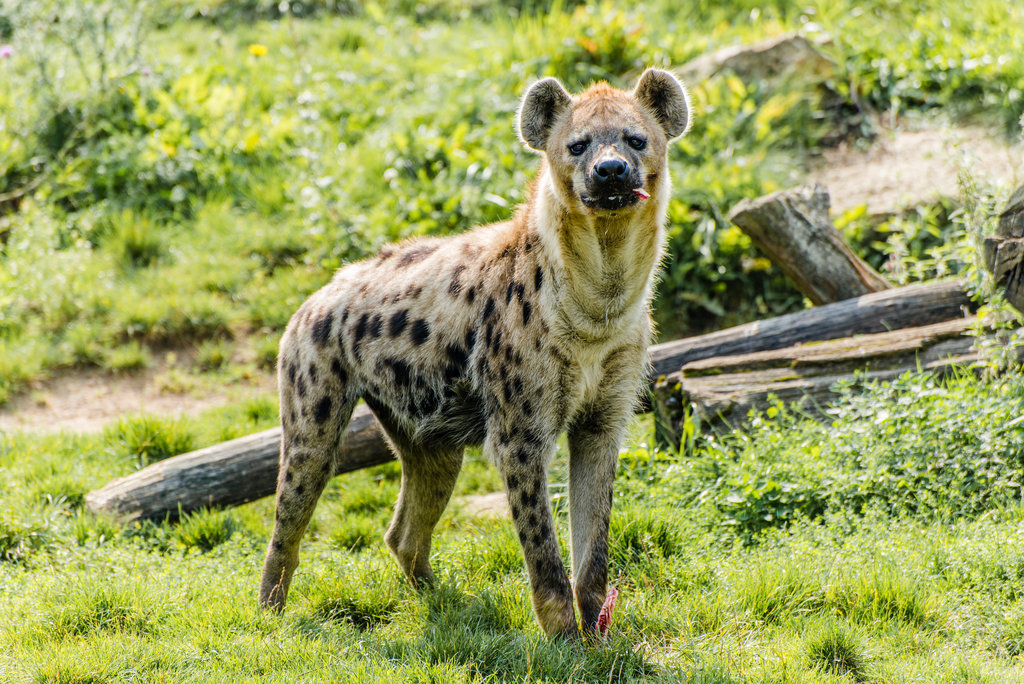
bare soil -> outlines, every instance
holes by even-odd
[[[0,409],[0,430],[93,432],[100,430],[122,415],[142,412],[167,415],[194,415],[210,408],[274,391],[277,381],[268,373],[261,373],[243,381],[235,381],[214,389],[208,388],[209,382],[197,382],[196,387],[183,391],[168,390],[165,386],[166,366],[160,365],[131,374],[114,374],[98,370],[75,370],[35,384],[30,391],[20,394]]]
[[[826,185],[831,195],[833,216],[865,204],[870,215],[889,215],[918,204],[936,200],[941,197],[959,198],[958,172],[963,168],[980,181],[991,181],[1015,186],[1024,180],[1024,145],[1007,141],[1003,136],[978,126],[952,128],[898,129],[884,131],[869,149],[847,146],[826,150],[822,158],[812,166],[809,180]]]

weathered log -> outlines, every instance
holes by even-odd
[[[1017,309],[1024,312],[1024,186],[1020,186],[1011,197],[1005,210],[1001,213],[995,235],[986,238],[984,242],[984,256],[986,267],[990,270],[997,285],[1004,288],[1005,298]]]
[[[928,325],[960,318],[976,310],[977,306],[964,292],[962,282],[953,280],[895,288],[766,320],[754,322],[696,337],[678,340],[653,346],[650,350],[654,378],[674,372],[686,365],[704,358],[729,356],[783,348],[798,344]]]
[[[123,521],[176,519],[181,511],[186,513],[204,507],[226,507],[246,503],[274,493],[276,487],[281,436],[279,427],[160,461],[85,495],[86,508],[91,512],[111,515]],[[395,459],[369,409],[362,404],[356,408],[334,464],[334,475],[385,463]]]
[[[773,399],[786,403],[797,403],[812,411],[828,403],[836,395],[835,384],[842,379],[891,379],[909,370],[942,370],[954,364],[971,363],[977,359],[972,338],[963,334],[976,320],[963,318],[932,325],[793,346],[781,349],[724,357],[707,358],[684,365],[682,369],[659,379],[654,389],[659,441],[678,446],[688,411],[703,425],[717,426],[742,422],[752,409],[765,409]]]
[[[281,430],[274,429],[160,461],[86,495],[86,508],[95,513],[105,513],[127,520],[176,518],[180,512],[189,512],[204,506],[236,506],[274,493],[276,485]],[[678,371],[683,365],[708,357],[775,349],[797,343],[932,323],[961,316],[971,305],[957,281],[895,289],[844,302],[684,340],[657,345],[651,348],[655,377]],[[371,412],[363,405],[356,409],[334,465],[335,475],[390,461],[393,457],[377,427]]]
[[[887,289],[891,287],[880,275],[850,250],[829,217],[830,199],[827,189],[821,185],[806,185],[751,200],[742,200],[732,210],[730,217],[774,263],[782,269],[800,291],[816,304],[832,303]]]

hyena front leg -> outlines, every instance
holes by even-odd
[[[541,437],[541,430],[525,429],[518,426],[488,437],[487,448],[493,454],[504,479],[512,518],[523,550],[531,587],[531,599],[539,624],[548,636],[561,636],[573,639],[579,637],[569,580],[562,562],[550,504],[547,475],[547,463],[555,447],[554,435]]]
[[[607,591],[608,534],[612,502],[614,477],[617,469],[618,454],[632,410],[636,383],[626,375],[608,378],[598,393],[600,400],[583,412],[569,430],[569,485],[570,539],[574,592],[580,612],[581,629],[586,636],[594,636],[598,619]]]

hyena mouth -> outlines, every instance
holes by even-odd
[[[582,201],[587,207],[607,210],[614,210],[626,207],[648,199],[650,196],[646,191],[641,188],[636,188],[624,193],[614,194],[602,196],[581,196]]]

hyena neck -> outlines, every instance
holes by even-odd
[[[664,202],[651,201],[648,205],[615,216],[595,217],[563,200],[545,163],[530,199],[531,221],[559,273],[562,323],[575,336],[585,341],[597,342],[616,336],[623,330],[638,325],[646,316],[664,246],[663,218],[665,211]],[[658,198],[667,196],[667,190],[659,188]]]

